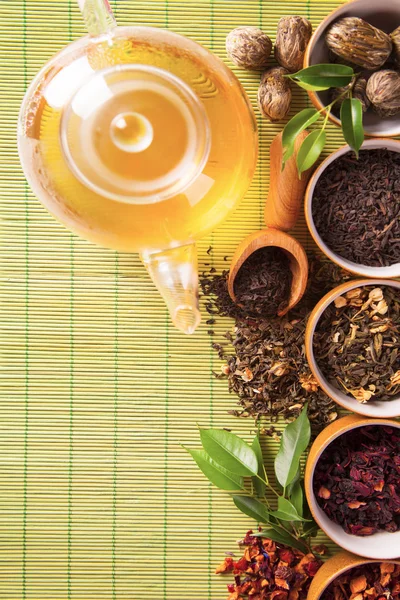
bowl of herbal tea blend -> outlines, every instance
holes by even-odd
[[[392,278],[400,277],[400,141],[384,139],[377,139],[364,142],[358,156],[346,145],[327,157],[317,169],[311,178],[305,194],[305,213],[309,231],[322,252],[341,267],[360,276]]]
[[[318,435],[310,450],[305,469],[305,490],[309,506],[315,520],[323,531],[337,544],[344,549],[364,557],[383,560],[390,560],[398,557],[400,546],[400,422],[388,419],[372,419],[354,415],[348,415],[329,425]]]
[[[311,313],[307,324],[305,340],[307,360],[316,380],[325,393],[346,409],[366,416],[377,417],[400,417],[400,282],[391,280],[377,279],[369,280],[365,279],[346,282],[329,292],[320,300]]]
[[[373,600],[390,598],[398,599],[400,592],[400,560],[395,560],[388,562],[384,562],[377,560],[369,560],[344,551],[328,559],[320,568],[311,583],[308,594],[308,600]]]

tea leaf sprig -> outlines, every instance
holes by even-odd
[[[358,76],[350,66],[337,64],[319,64],[308,67],[297,72],[297,73],[285,75],[299,86],[308,91],[321,91],[336,87],[346,87],[345,91],[329,104],[320,109],[308,108],[301,111],[288,122],[283,131],[282,143],[284,148],[283,165],[293,155],[295,141],[298,135],[309,126],[315,123],[325,114],[321,128],[315,130],[310,133],[300,146],[297,157],[297,167],[299,175],[310,168],[318,159],[326,143],[326,127],[332,108],[338,101],[342,100],[340,115],[342,132],[345,140],[357,155],[364,140],[364,133],[362,119],[363,113],[360,99],[352,97],[352,91]]]
[[[305,552],[309,551],[309,537],[316,534],[317,527],[304,500],[303,488],[300,472],[300,460],[310,441],[310,426],[306,406],[298,418],[287,426],[283,432],[278,453],[275,458],[274,467],[276,480],[279,487],[279,492],[270,484],[263,460],[259,434],[257,434],[250,445],[236,435],[223,429],[200,429],[201,450],[185,448],[195,461],[202,472],[216,487],[229,492],[242,492],[232,495],[233,502],[239,510],[259,523],[269,526],[258,534]],[[272,509],[266,497],[267,489],[276,496],[276,508]]]

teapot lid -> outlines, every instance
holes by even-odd
[[[142,203],[149,203],[164,200],[183,191],[201,172],[207,160],[210,149],[210,128],[205,110],[198,98],[182,80],[162,69],[138,64],[125,64],[107,68],[93,74],[76,92],[64,110],[61,122],[61,143],[65,157],[73,173],[88,187],[100,194],[119,201]]]

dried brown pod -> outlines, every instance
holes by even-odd
[[[252,70],[266,69],[268,63],[268,59],[271,53],[272,47],[272,43],[269,37],[259,28],[252,26],[242,26],[236,28],[230,32],[226,38],[226,50],[229,57],[235,65],[241,68]]]
[[[399,26],[390,34],[391,42],[392,40],[393,50],[393,54],[396,62],[400,67],[400,26]]]
[[[339,20],[330,27],[325,38],[329,49],[342,58],[366,69],[371,70],[381,67],[387,61],[392,49],[392,43],[389,35],[358,17],[347,17]]]
[[[366,93],[367,81],[365,77],[360,76],[357,80],[353,87],[352,92],[352,97],[359,99],[362,105],[363,112],[367,111],[370,105],[370,101]],[[334,111],[338,113],[343,102],[343,100],[349,96],[351,85],[332,89],[331,95],[332,101],[337,100],[334,105]]]
[[[274,67],[264,72],[262,76],[258,92],[258,105],[261,113],[272,122],[277,122],[284,118],[287,114],[290,108],[291,99],[292,95],[289,80],[284,76],[288,74],[288,71],[282,67]]]
[[[400,74],[393,70],[385,69],[372,74],[368,81],[366,91],[368,97],[375,111],[382,117],[388,117],[396,115],[400,112]]]
[[[276,39],[274,52],[275,58],[280,65],[292,73],[299,71],[303,66],[303,61],[306,48],[312,33],[312,25],[308,20],[300,16],[286,16],[281,18],[278,23]]]

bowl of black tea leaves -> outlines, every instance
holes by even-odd
[[[307,361],[318,383],[328,396],[347,410],[370,417],[389,418],[400,416],[400,282],[392,280],[378,279],[349,281],[333,289],[320,300],[311,313],[307,326],[305,340]]]
[[[400,141],[387,139],[373,139],[364,142],[358,156],[346,145],[327,157],[316,170],[309,182],[305,197],[305,212],[308,227],[312,236],[322,252],[330,259],[346,270],[358,275],[368,277],[396,278],[400,276]]]
[[[322,530],[336,543],[344,549],[364,557],[382,560],[398,558],[400,546],[400,422],[388,419],[372,419],[354,415],[348,415],[331,424],[320,433],[312,445],[307,461],[305,475],[305,489],[309,505],[314,518]]]

